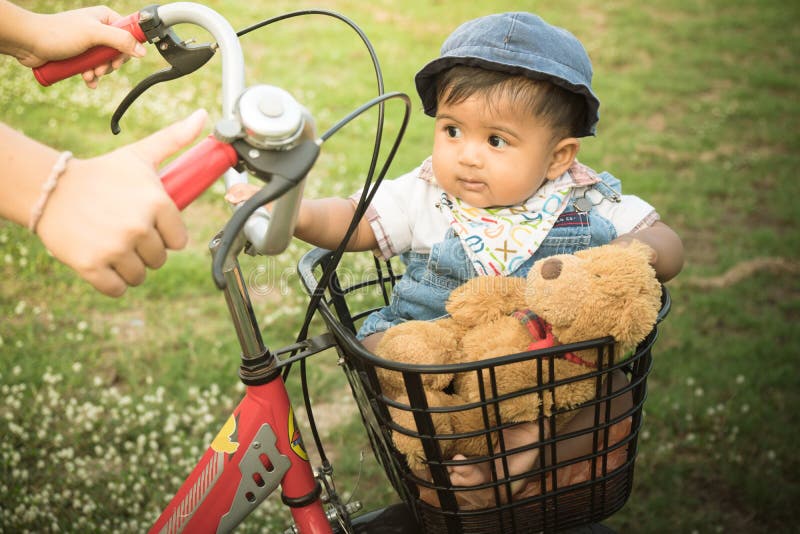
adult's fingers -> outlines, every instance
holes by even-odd
[[[203,110],[197,110],[184,120],[172,124],[129,146],[132,150],[155,168],[165,159],[187,146],[199,135],[205,124],[207,113]]]
[[[171,125],[141,140],[126,147],[151,166],[155,170],[163,160],[190,144],[199,135],[205,124],[207,113],[203,110],[197,110],[187,118]],[[188,239],[185,226],[182,221],[179,210],[173,203],[165,201],[155,212],[155,225],[166,247],[172,249],[179,249],[184,247]]]
[[[135,246],[136,252],[146,266],[153,269],[158,269],[165,263],[167,256],[165,245],[160,234],[154,228],[141,237]]]
[[[146,275],[146,268],[144,263],[137,253],[133,249],[123,255],[121,258],[114,262],[111,266],[127,285],[132,286],[137,286],[144,282]]]
[[[156,212],[155,226],[160,235],[164,245],[167,249],[178,250],[186,246],[188,239],[188,235],[184,224],[181,217],[180,212],[174,204],[170,203]]]
[[[82,277],[92,285],[96,289],[107,296],[114,297],[119,297],[124,294],[128,286],[119,273],[109,266],[102,267],[89,272],[84,272],[80,273]]]
[[[146,49],[132,34],[127,31],[112,25],[117,19],[121,18],[119,14],[112,10],[103,6],[92,8],[94,16],[102,23],[98,28],[95,28],[89,36],[90,40],[92,46],[102,45],[114,48],[125,54],[136,57],[143,57],[146,53]]]

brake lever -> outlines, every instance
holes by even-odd
[[[123,99],[112,116],[110,125],[112,133],[116,135],[121,132],[119,124],[122,117],[135,100],[151,87],[159,83],[176,79],[196,71],[211,59],[215,53],[217,48],[216,44],[193,45],[182,41],[172,28],[164,26],[157,13],[155,5],[140,11],[139,24],[148,41],[155,44],[162,57],[168,62],[170,66],[147,77],[136,85]]]

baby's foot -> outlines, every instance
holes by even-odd
[[[534,423],[524,423],[503,430],[504,449],[509,451],[521,448],[520,452],[508,455],[505,459],[499,458],[495,459],[495,469],[497,480],[507,479],[506,466],[510,475],[520,475],[528,472],[539,463],[539,449],[528,447],[540,441],[539,426]],[[487,483],[493,481],[492,466],[488,461],[472,463],[465,463],[448,467],[451,482],[454,486],[469,487]],[[483,508],[496,505],[497,498],[494,487],[489,488],[457,492],[458,501],[468,504],[470,508]],[[526,484],[526,479],[517,479],[510,483],[502,484],[497,488],[501,504],[507,502],[509,498],[523,490]],[[466,456],[457,453],[452,459],[460,461],[467,460]]]
[[[448,466],[451,483],[457,488],[455,492],[457,501],[462,509],[481,509],[507,502],[508,498],[508,489],[503,485],[496,489],[491,487],[481,489],[469,490],[460,489],[459,487],[471,487],[492,481],[491,466],[488,461],[474,463]],[[458,454],[451,459],[459,461],[468,460],[464,455]]]
[[[490,467],[488,462],[483,462],[479,463],[467,463],[449,466],[448,469],[450,476],[451,483],[456,486],[473,486],[487,482],[491,479]],[[452,459],[456,461],[462,461],[467,460],[467,457],[461,454],[456,454]]]

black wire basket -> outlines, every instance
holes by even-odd
[[[429,533],[556,532],[601,522],[622,508],[631,493],[638,437],[642,426],[642,409],[646,396],[646,381],[652,365],[651,349],[657,337],[657,325],[632,354],[618,355],[612,338],[597,339],[474,362],[436,366],[403,364],[383,359],[366,350],[354,335],[365,316],[388,303],[393,285],[401,276],[391,262],[376,261],[362,272],[338,264],[318,309],[334,339],[375,455],[397,493],[415,515],[418,524]],[[525,445],[506,443],[506,431],[518,426],[502,420],[499,404],[522,396],[539,401],[556,396],[556,388],[573,381],[592,381],[595,397],[575,408],[559,410],[528,425],[533,438]],[[480,401],[462,405],[432,406],[422,387],[424,377],[438,373],[474,378],[481,389]],[[556,381],[553,362],[567,353],[586,349],[596,351],[598,366],[580,376]],[[504,366],[524,363],[537,369],[537,384],[520,391],[499,393],[495,379]],[[333,256],[328,250],[314,249],[301,258],[298,269],[308,294],[313,294]],[[458,433],[437,431],[437,419],[460,414],[476,410],[484,424],[476,431]],[[395,439],[416,440],[424,452],[424,468],[412,470],[404,454],[395,448]],[[453,459],[453,444],[463,439],[485,441],[487,453],[482,456]],[[383,370],[401,373],[406,393],[401,400],[385,391],[378,375]],[[485,474],[477,485],[457,485],[451,481],[450,471],[466,469]],[[515,472],[508,464],[515,456],[526,454],[529,459],[523,472]],[[659,323],[670,309],[669,293],[663,288]]]

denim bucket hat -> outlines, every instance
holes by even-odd
[[[443,43],[439,57],[426,65],[416,74],[415,81],[426,114],[434,117],[437,109],[436,88],[436,75],[456,65],[472,66],[551,82],[565,89],[584,96],[587,106],[587,122],[578,136],[594,135],[599,116],[599,100],[591,89],[592,67],[588,54],[578,39],[566,30],[550,25],[534,14],[523,12],[490,15],[469,21],[458,27]]]

